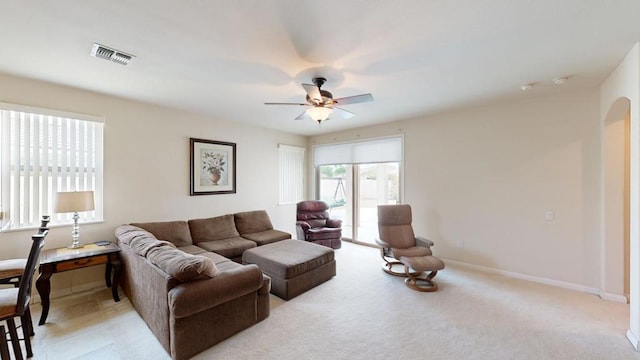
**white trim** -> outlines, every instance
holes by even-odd
[[[21,112],[40,114],[44,115],[60,117],[70,118],[72,119],[89,121],[101,123],[105,123],[105,116],[85,114],[49,109],[42,108],[31,106],[0,102],[0,109],[5,109],[5,110]]]
[[[306,148],[302,146],[291,145],[283,144],[279,143],[277,147],[282,148],[289,151],[297,151],[303,153],[306,151]]]
[[[640,347],[640,345],[639,341],[629,328],[626,333],[626,336],[636,351],[638,351]]]
[[[582,292],[595,295],[605,300],[622,303],[627,303],[627,299],[624,295],[619,295],[603,292],[600,289],[563,281],[539,277],[502,270],[453,260],[443,259],[446,263],[454,264],[458,266],[489,273],[502,275],[507,277],[519,279],[566,289]]]
[[[601,291],[599,295],[602,299],[610,301],[619,303],[628,304],[628,297],[624,295],[610,293],[602,291]]]

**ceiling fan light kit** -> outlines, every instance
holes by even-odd
[[[307,115],[320,124],[323,121],[327,120],[332,113],[333,109],[329,107],[318,106],[314,106],[306,110]]]
[[[329,120],[331,116],[337,116],[344,119],[350,118],[356,114],[337,107],[335,105],[345,105],[372,101],[373,97],[370,93],[335,99],[334,100],[331,92],[321,89],[322,85],[327,81],[322,77],[317,77],[312,79],[313,84],[301,84],[306,92],[306,103],[280,103],[268,102],[264,105],[285,105],[306,106],[310,107],[306,111],[297,117],[296,120],[300,120],[310,118],[320,124],[324,121]]]

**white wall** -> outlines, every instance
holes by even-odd
[[[444,258],[521,274],[554,280],[589,288],[599,288],[600,200],[600,155],[599,94],[597,89],[462,110],[439,115],[314,137],[310,143],[317,144],[404,133],[404,202],[413,205],[415,232],[435,241],[434,253]],[[545,211],[554,211],[554,221],[545,221]],[[463,248],[456,247],[462,241]]]
[[[106,118],[104,130],[104,169],[105,219],[104,223],[81,225],[81,240],[89,242],[103,239],[114,240],[113,230],[121,223],[173,220],[215,216],[235,212],[262,209],[267,210],[275,228],[295,234],[295,205],[278,206],[278,143],[306,146],[306,137],[239,124],[196,114],[142,103],[76,89],[0,74],[0,101],[74,112],[101,115]],[[237,143],[237,194],[189,196],[189,137],[233,142]],[[65,292],[102,279],[102,269],[97,267],[52,276],[53,292]],[[32,230],[3,233],[0,239],[0,258],[25,257],[28,252]],[[70,243],[70,226],[57,227],[53,224],[44,249],[66,246]]]

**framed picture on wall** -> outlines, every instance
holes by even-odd
[[[236,143],[190,138],[190,196],[198,195],[227,194],[236,193]]]

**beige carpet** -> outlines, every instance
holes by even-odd
[[[346,243],[336,254],[339,274],[331,280],[287,302],[271,296],[271,317],[198,355],[195,359],[235,360],[240,359],[382,359],[640,359],[640,354],[635,351],[624,336],[628,326],[628,306],[602,300],[595,296],[496,275],[475,272],[450,265],[436,277],[441,289],[435,293],[421,293],[408,289],[400,278],[390,276],[381,271],[378,250]],[[110,300],[108,291],[102,290],[97,293],[53,300],[49,324],[37,329],[35,354],[37,359],[169,359],[126,299],[117,304]],[[36,320],[39,313],[36,305],[34,309]]]

